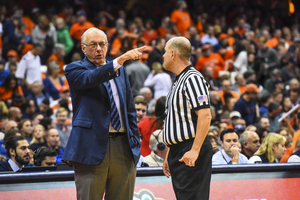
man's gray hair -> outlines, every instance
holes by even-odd
[[[65,46],[63,44],[57,43],[54,45],[53,51],[54,53],[58,53],[60,51],[65,49]]]
[[[244,142],[248,142],[248,134],[251,132],[249,131],[244,131],[240,136],[239,142],[240,141],[242,148],[244,143]]]
[[[81,37],[81,42],[84,43],[85,43],[86,38],[86,34],[91,31],[98,31],[102,32],[105,37],[106,41],[107,42],[108,42],[107,35],[101,30],[95,27],[91,27],[93,28],[90,28],[83,33]]]
[[[150,91],[151,93],[151,89],[148,87],[144,87],[139,90],[139,94],[142,95]]]

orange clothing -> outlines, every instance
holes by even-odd
[[[151,41],[156,39],[158,36],[157,31],[153,30],[151,34],[150,33],[148,30],[145,30],[142,37],[146,40],[146,45],[149,45]]]
[[[246,86],[239,86],[240,94],[241,94],[245,93],[246,89]]]
[[[103,31],[105,31],[109,30],[109,27],[108,27],[104,25],[99,24],[101,25],[98,26],[98,30],[99,29]]]
[[[199,71],[203,71],[205,67],[207,67],[208,66],[213,68],[214,73],[214,77],[215,79],[219,78],[219,71],[224,70],[225,68],[225,64],[224,59],[220,56],[221,55],[217,53],[213,53],[208,57],[203,56],[199,58],[196,64],[195,68]]]
[[[190,15],[188,12],[184,12],[177,10],[176,10],[171,13],[170,21],[173,23],[175,23],[178,30],[181,35],[182,35],[187,31],[190,26],[192,22]]]
[[[240,29],[236,32],[240,35],[243,35],[245,33],[245,29]]]
[[[231,124],[227,126],[227,129],[234,129],[233,125]]]
[[[88,29],[96,26],[90,22],[86,21],[83,25],[79,24],[78,22],[73,24],[70,29],[70,35],[71,37],[76,39],[81,42],[81,37],[84,32]]]
[[[33,49],[33,45],[31,44],[25,43],[23,46],[21,55],[18,57],[18,61],[20,61],[23,56],[29,51]]]
[[[30,35],[31,33],[31,31],[35,26],[34,22],[28,17],[27,16],[23,16],[22,20],[25,24],[26,26],[25,33],[26,35]]]
[[[4,101],[8,99],[11,99],[14,92],[11,90],[7,90],[2,86],[0,86],[0,100]],[[18,86],[17,91],[17,93],[21,94],[22,97],[24,97],[22,89],[20,86]]]
[[[235,42],[235,38],[230,36],[229,38],[228,36],[228,44],[229,46],[233,46]]]
[[[117,56],[120,52],[121,54],[122,42],[119,38],[118,38],[116,38],[113,42],[111,46],[110,55],[115,56]]]
[[[69,87],[69,85],[67,79],[65,79],[63,85]]]
[[[275,48],[278,44],[279,41],[278,40],[276,37],[274,37],[270,40],[267,40],[266,45],[271,48]]]
[[[224,92],[225,91],[222,90],[218,91],[218,95],[219,95],[223,105],[225,105]],[[234,98],[238,100],[240,97],[240,96],[237,92],[233,91],[230,91],[230,93],[233,97]]]
[[[203,25],[201,21],[199,19],[198,21],[196,27],[199,33],[202,32],[203,32]]]
[[[48,66],[49,62],[53,60],[56,61],[56,62],[59,66],[60,71],[60,75],[63,75],[64,77],[64,70],[63,68],[65,64],[63,60],[61,60],[55,53],[51,53],[53,54],[48,58],[47,63],[47,72],[48,70]]]
[[[159,36],[159,37],[164,38],[164,37],[169,31],[163,27],[161,25],[157,30],[157,32]]]
[[[280,162],[287,162],[288,158],[292,155],[294,150],[296,146],[296,142],[300,139],[300,130],[299,130],[294,133],[292,147],[288,148],[281,159],[280,158]]]

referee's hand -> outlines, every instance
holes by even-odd
[[[179,161],[179,162],[183,162],[187,165],[185,166],[194,167],[195,165],[195,163],[198,157],[199,153],[195,150],[191,149],[190,151],[186,152],[183,156]]]
[[[167,160],[167,158],[164,162],[163,167],[162,165],[164,175],[168,178],[171,176],[170,169],[169,171],[169,166]]]

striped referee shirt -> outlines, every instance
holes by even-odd
[[[208,84],[205,80],[201,73],[199,72],[193,67],[189,65],[177,76],[173,85],[170,91],[167,96],[166,101],[166,115],[164,123],[163,132],[163,140],[166,144],[170,146],[189,139],[195,138],[196,133],[197,121],[198,118],[195,111],[204,108],[210,108],[210,102],[208,90]]]

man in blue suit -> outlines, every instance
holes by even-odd
[[[129,82],[125,69],[122,65],[126,60],[133,59],[133,60],[141,58],[141,52],[145,47],[138,48],[127,52],[110,62],[106,62],[106,56],[108,45],[106,33],[96,28],[91,28],[83,33],[81,48],[86,57],[82,60],[74,62],[68,65],[65,70],[65,74],[69,84],[72,99],[73,109],[73,113],[72,130],[62,160],[73,165],[75,174],[75,181],[77,192],[77,199],[102,199],[105,190],[105,199],[119,199],[133,199],[134,188],[136,172],[136,165],[140,156],[140,145],[136,120],[136,112]]]

